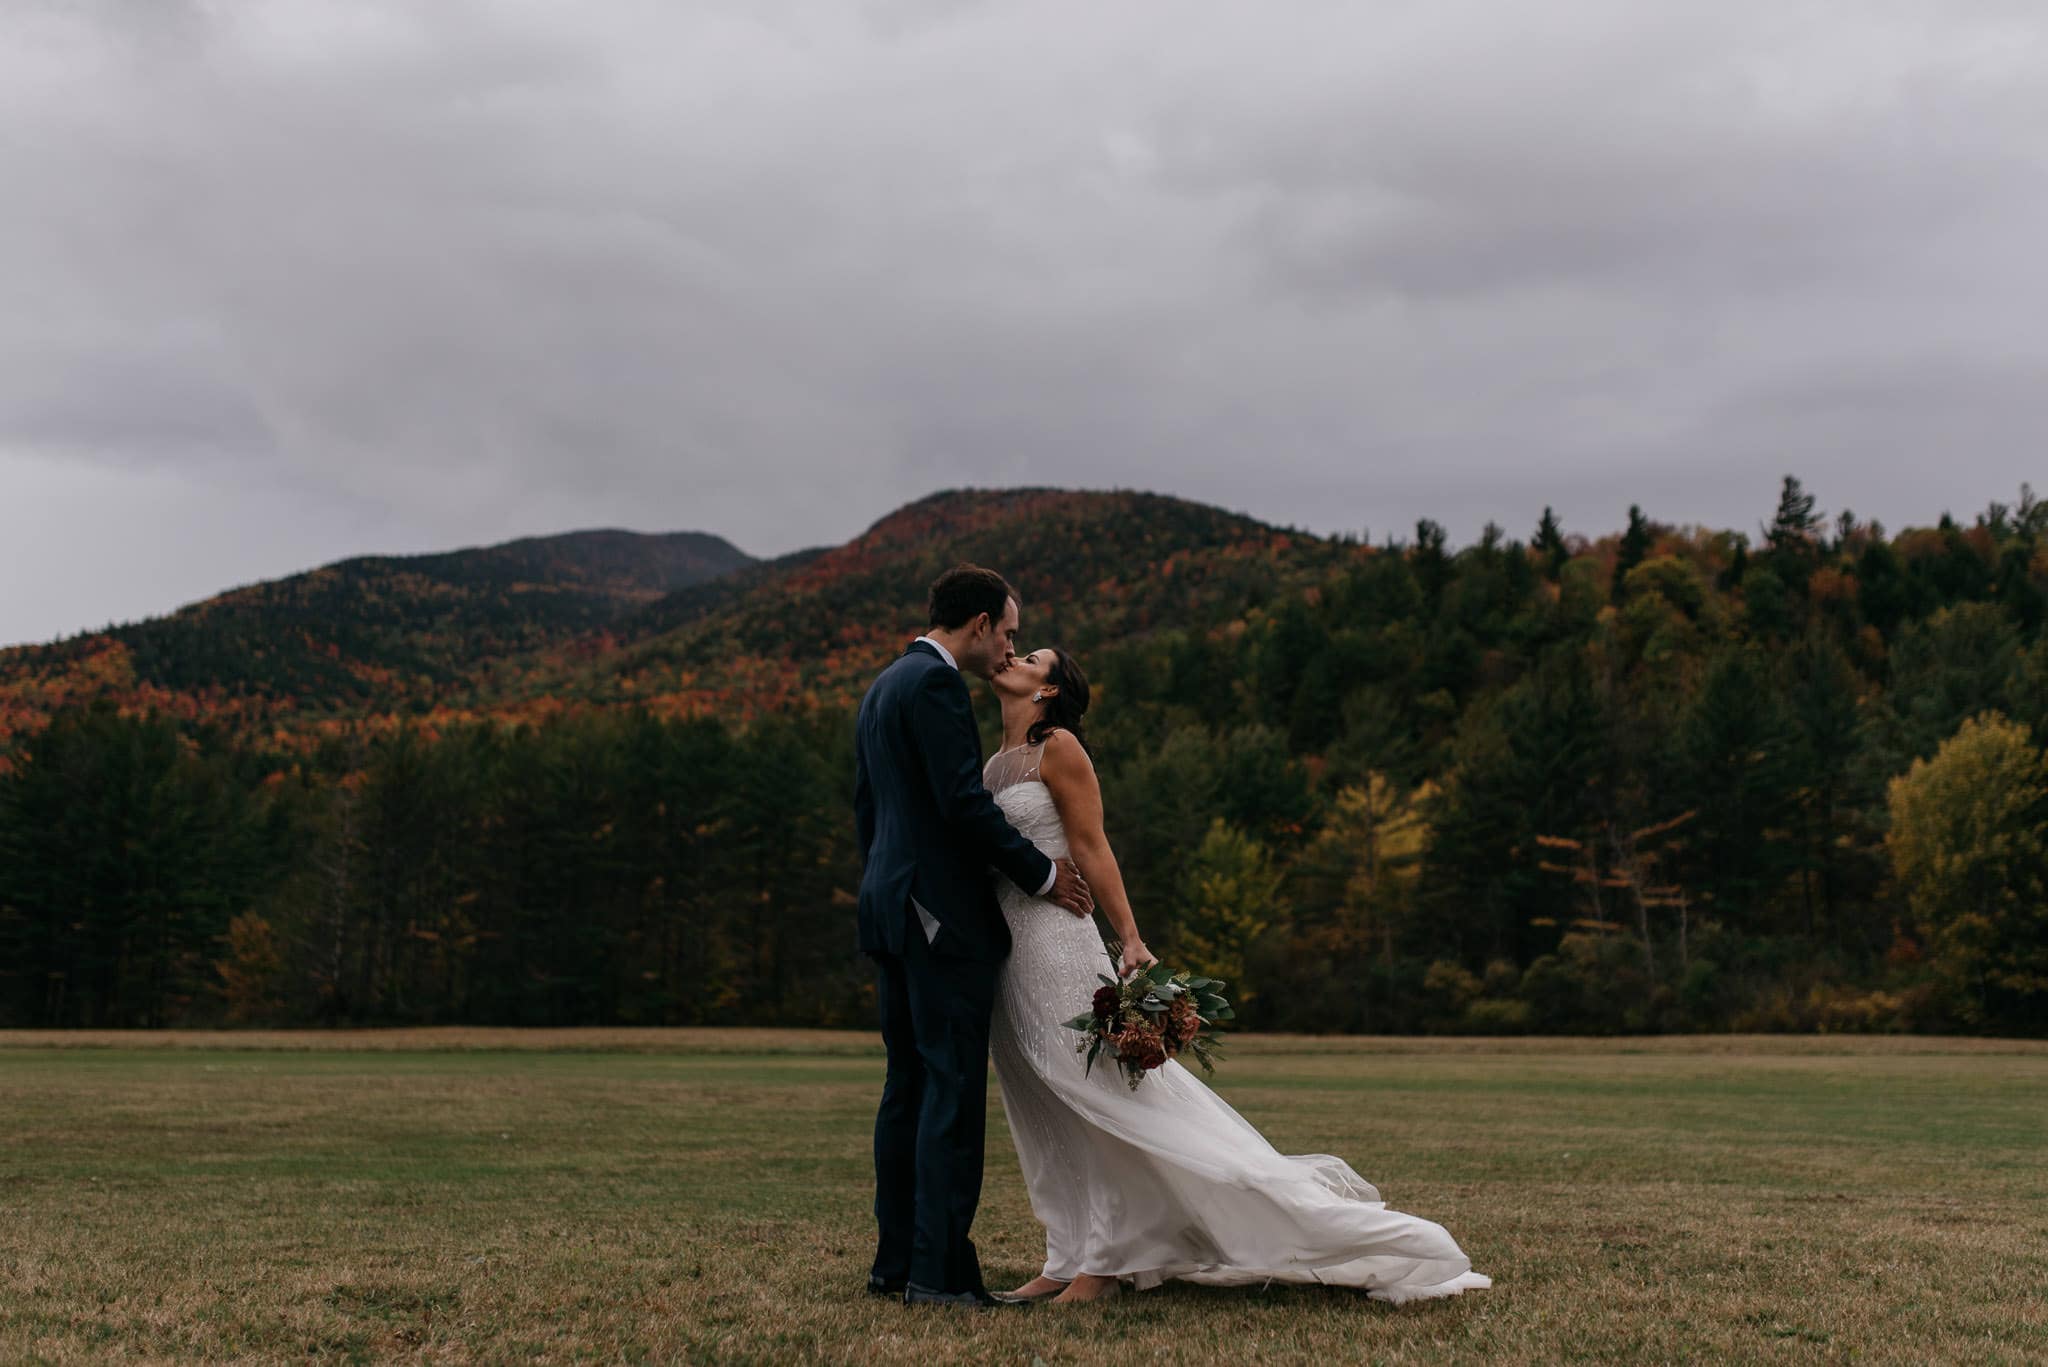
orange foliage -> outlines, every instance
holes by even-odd
[[[1853,574],[1832,566],[1823,566],[1813,571],[1808,584],[1809,597],[1816,603],[1831,603],[1852,601],[1856,595],[1857,582]]]

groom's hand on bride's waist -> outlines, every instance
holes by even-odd
[[[1059,860],[1056,865],[1055,882],[1047,895],[1077,917],[1085,917],[1092,914],[1094,904],[1092,893],[1076,865],[1070,860]]]

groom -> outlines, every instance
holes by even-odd
[[[1053,862],[1010,826],[981,781],[982,747],[963,672],[987,679],[1009,666],[1019,614],[1015,593],[996,572],[964,564],[942,575],[929,589],[929,630],[881,673],[863,698],[856,723],[855,803],[858,839],[865,863],[858,904],[858,948],[876,961],[878,1007],[888,1063],[874,1139],[879,1243],[867,1289],[911,1303],[992,1306],[969,1235],[982,1181],[989,1032],[998,970],[1011,945],[988,867],[1084,916],[1093,908],[1089,889],[1070,861]]]

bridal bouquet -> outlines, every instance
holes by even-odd
[[[1098,974],[1101,984],[1094,995],[1091,1011],[1064,1023],[1084,1036],[1076,1050],[1087,1054],[1086,1074],[1105,1048],[1122,1071],[1130,1087],[1136,1089],[1146,1073],[1185,1051],[1191,1053],[1209,1073],[1221,1042],[1210,1028],[1235,1016],[1222,992],[1223,982],[1155,964],[1122,980]],[[1108,949],[1113,968],[1120,964],[1120,950],[1113,945]]]

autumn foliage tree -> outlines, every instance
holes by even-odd
[[[1886,840],[1898,878],[1939,973],[1965,1020],[1986,1025],[2037,1026],[2048,1022],[2048,759],[2024,728],[1993,711],[1968,719],[1931,759],[1917,761],[1887,788],[1891,825]]]
[[[1244,978],[1248,952],[1263,935],[1285,928],[1286,907],[1281,895],[1281,878],[1263,844],[1217,817],[1188,861],[1180,896],[1184,910],[1171,950],[1196,972],[1232,983],[1239,1002],[1250,1002],[1255,994]]]

